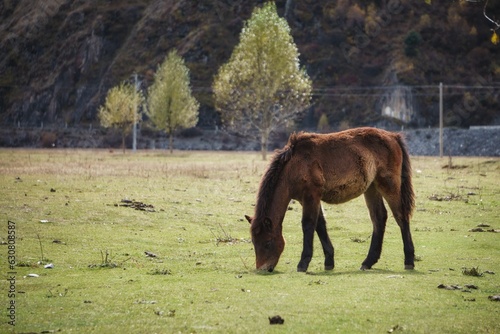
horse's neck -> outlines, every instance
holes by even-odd
[[[273,226],[278,226],[281,230],[283,220],[291,200],[288,189],[281,181],[275,189],[273,194],[271,203],[267,203],[266,209],[266,217],[270,218],[273,223]]]

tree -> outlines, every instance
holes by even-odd
[[[173,135],[176,130],[195,126],[198,120],[198,112],[199,104],[191,94],[189,74],[189,70],[185,65],[184,61],[175,50],[169,53],[164,61],[159,67],[155,75],[155,79],[153,84],[148,91],[148,109],[147,114],[157,128],[166,132],[169,136],[169,144],[170,152],[173,153]]]
[[[405,38],[404,42],[405,46],[405,52],[406,56],[410,57],[414,57],[417,56],[418,52],[417,48],[421,41],[421,37],[419,33],[414,31],[410,31]]]
[[[132,126],[140,120],[139,106],[143,103],[144,98],[141,92],[136,90],[135,86],[124,82],[119,85],[114,87],[108,92],[104,105],[100,107],[98,115],[101,125],[106,128],[113,127],[117,128],[121,131],[122,137],[122,147],[124,153],[125,151],[125,137],[130,133]]]
[[[486,0],[483,9],[483,16],[489,21],[495,25],[495,27],[491,29],[493,33],[490,40],[495,45],[499,44],[500,42],[500,38],[497,33],[498,32],[495,31],[500,30],[500,22],[489,17],[486,10],[488,5],[489,0]],[[476,2],[480,2],[482,0],[467,0],[465,1],[476,3]],[[432,1],[430,0],[425,0],[426,3],[430,5]]]
[[[318,132],[323,133],[330,131],[330,127],[329,120],[327,114],[323,112],[319,118],[317,128]]]
[[[290,29],[285,19],[279,17],[274,2],[268,2],[261,8],[255,9],[251,17],[246,23],[240,35],[240,42],[235,48],[228,62],[222,65],[214,79],[213,88],[215,100],[215,106],[221,116],[221,120],[226,127],[242,134],[246,134],[260,137],[262,157],[266,158],[269,135],[274,131],[284,126],[288,126],[309,106],[311,97],[311,81],[305,70],[299,68],[298,50],[291,36]]]

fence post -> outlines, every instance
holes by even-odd
[[[439,85],[439,136],[440,154],[440,158],[444,157],[443,156],[443,85],[442,81]]]

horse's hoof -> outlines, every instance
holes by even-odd
[[[414,270],[414,265],[405,265],[405,270]]]
[[[325,268],[323,269],[328,270],[333,270],[334,269],[334,265],[325,265]]]
[[[360,268],[360,270],[364,271],[367,270],[371,269],[372,268],[365,265],[362,265]]]
[[[307,270],[307,268],[303,268],[297,267],[297,272],[306,272]]]

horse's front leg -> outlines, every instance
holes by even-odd
[[[325,256],[325,260],[324,264],[325,270],[332,270],[334,267],[334,248],[328,235],[326,225],[326,221],[324,217],[323,210],[320,208],[316,229],[316,231],[321,242],[323,250]]]
[[[312,198],[303,202],[302,228],[303,232],[303,250],[301,255],[301,259],[297,267],[297,272],[306,272],[311,261],[313,254],[313,243],[314,233],[316,229],[318,219],[319,209],[319,201],[314,201]]]

